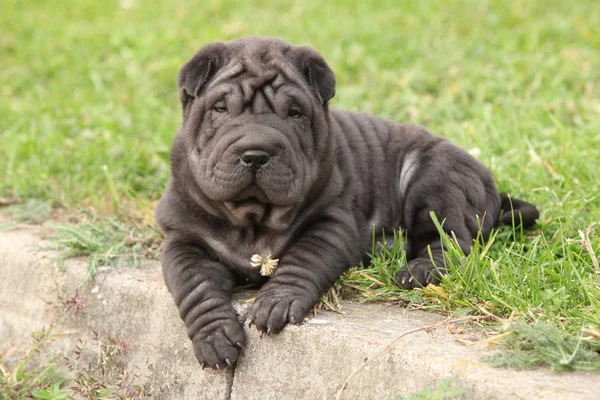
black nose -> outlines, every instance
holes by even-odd
[[[243,164],[247,166],[256,170],[260,169],[264,165],[269,161],[270,155],[266,152],[262,150],[247,150],[240,157]]]

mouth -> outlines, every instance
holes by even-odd
[[[231,214],[238,223],[243,226],[255,223],[264,223],[270,214],[271,206],[252,197],[247,199],[239,201],[225,202],[225,205]]]
[[[262,223],[268,216],[272,205],[265,193],[259,186],[254,183],[243,189],[233,198],[229,201],[223,202],[235,220],[237,220],[240,225],[246,225],[254,223]]]
[[[235,197],[232,202],[237,205],[246,205],[244,204],[253,205],[267,205],[271,203],[268,198],[262,189],[255,183],[253,183],[240,191]]]

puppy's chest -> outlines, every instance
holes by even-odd
[[[215,235],[207,235],[204,239],[219,258],[226,266],[239,272],[254,275],[258,268],[252,266],[252,259],[257,255],[262,259],[269,257],[273,259],[278,259],[282,257],[289,241],[286,237],[278,235],[260,234],[238,230],[232,230]]]

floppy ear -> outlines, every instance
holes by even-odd
[[[180,92],[180,98],[185,115],[188,106],[191,105],[192,101],[201,94],[203,89],[217,71],[225,65],[227,56],[227,46],[223,43],[211,43],[203,47],[182,67],[179,73],[178,84]]]
[[[305,46],[300,46],[296,48],[296,53],[299,58],[299,65],[309,84],[314,90],[320,101],[324,106],[335,94],[335,90],[336,82],[335,75],[329,66],[320,54],[312,48]]]

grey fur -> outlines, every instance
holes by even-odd
[[[318,52],[274,39],[251,37],[224,43],[213,43],[202,48],[180,71],[179,84],[184,120],[171,149],[172,176],[156,211],[157,222],[165,234],[163,265],[164,279],[178,306],[200,363],[214,368],[235,363],[245,342],[245,335],[229,302],[235,285],[250,283],[263,284],[251,309],[251,320],[261,332],[278,333],[288,323],[300,323],[325,291],[350,267],[358,264],[371,246],[373,227],[378,232],[402,228],[406,234],[408,266],[396,276],[399,284],[407,289],[439,281],[443,263],[443,250],[429,211],[434,211],[448,232],[453,232],[464,252],[468,254],[480,224],[486,237],[504,210],[503,222],[520,221],[526,226],[534,224],[538,211],[528,203],[513,200],[513,213],[508,197],[498,194],[490,172],[464,150],[416,125],[394,123],[366,114],[328,109],[328,100],[335,94],[335,76]],[[254,253],[279,259],[279,267],[267,281],[249,261]],[[438,270],[427,253],[429,245]]]

